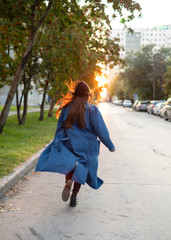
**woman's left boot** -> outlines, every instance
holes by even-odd
[[[72,185],[72,180],[68,180],[66,183],[62,192],[62,200],[65,202],[69,199],[70,195],[70,193]]]
[[[75,207],[77,204],[77,194],[73,192],[70,199],[70,207]]]

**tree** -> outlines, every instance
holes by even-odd
[[[164,89],[165,95],[166,93],[168,97],[171,97],[171,66],[168,66],[167,69],[167,71],[164,75],[163,87]]]
[[[119,99],[131,98],[131,94],[129,94],[129,91],[126,85],[125,84],[123,77],[122,78],[121,74],[117,74],[119,75],[116,75],[112,82],[110,84],[108,88],[108,94],[111,96],[117,96],[118,100]]]
[[[130,54],[126,59],[126,66],[124,67],[124,71],[119,74],[119,77],[115,88],[117,89],[119,84],[119,88],[123,85],[123,91],[128,97],[132,98],[135,93],[138,94],[139,99],[161,99],[164,97],[163,84],[163,77],[166,70],[167,64],[167,60],[170,53],[170,49],[162,48],[155,52],[153,51],[154,45],[149,45],[144,47],[138,52],[134,54]],[[121,82],[124,84],[119,83]]]
[[[22,91],[21,96],[19,96],[18,91],[18,84],[16,91],[16,99],[17,113],[19,126],[25,124],[26,114],[27,114],[28,102],[28,97],[29,91],[33,89],[33,85],[34,81],[33,82],[34,77],[38,74],[40,70],[39,65],[39,53],[36,51],[34,51],[38,49],[34,48],[28,61],[23,75],[21,79],[20,85],[22,86]],[[22,99],[23,101],[23,108],[22,117],[21,114],[21,109]]]
[[[12,24],[16,16],[19,16],[19,20],[16,24],[21,27],[21,33],[24,34],[23,31],[29,24],[28,33],[23,39],[25,48],[24,54],[20,47],[22,45],[20,41],[17,46],[20,51],[19,54],[21,58],[18,63],[18,67],[10,88],[5,105],[0,117],[0,134],[3,130],[13,97],[22,76],[36,40],[37,34],[54,2],[53,7],[51,11],[52,15],[47,20],[45,24],[49,34],[57,34],[55,35],[51,35],[54,44],[56,36],[56,47],[58,43],[57,52],[54,47],[47,48],[47,54],[53,51],[56,55],[56,60],[53,55],[51,60],[56,61],[57,67],[55,68],[56,80],[68,79],[72,76],[73,79],[82,78],[86,79],[86,81],[93,85],[94,83],[95,72],[99,71],[98,62],[109,63],[113,65],[117,64],[120,61],[119,56],[119,47],[115,40],[109,37],[111,27],[109,18],[105,11],[106,7],[102,0],[97,1],[91,0],[87,0],[84,6],[80,7],[77,0],[71,1],[55,1],[51,0],[47,1],[39,0],[28,0],[24,1],[20,0],[17,3],[13,0],[7,1],[0,1],[0,6],[3,11],[2,18],[4,21],[8,21]],[[141,10],[139,4],[133,0],[115,1],[108,0],[107,3],[112,5],[113,9],[113,18],[120,16],[124,25],[134,18],[134,13]],[[123,8],[127,10],[127,18],[124,18]],[[58,27],[56,32],[54,28],[55,24]],[[10,19],[8,19],[8,15],[11,15]],[[14,43],[10,44],[13,48]],[[45,30],[44,35],[47,37]],[[48,91],[48,87],[44,89]],[[45,81],[45,86],[47,85]]]
[[[27,46],[24,52],[20,62],[17,68],[12,84],[8,93],[7,99],[3,109],[1,113],[0,120],[0,132],[1,134],[5,125],[8,114],[16,89],[20,81],[24,71],[26,64],[27,63],[35,42],[37,35],[38,31],[44,22],[45,18],[47,15],[52,6],[53,0],[49,0],[47,7],[44,2],[42,6],[42,1],[36,0],[30,4],[26,5],[27,7],[31,5],[31,11],[30,15],[31,21],[31,29],[29,37]],[[20,5],[20,3],[24,3],[23,1],[19,1],[17,5]],[[5,9],[6,4],[6,0],[5,2],[5,6],[3,6]],[[11,14],[13,14],[12,8],[11,10]],[[42,7],[43,9],[43,14],[42,11]],[[40,14],[41,12],[41,16],[39,16]],[[36,16],[38,16],[37,20]]]
[[[71,9],[76,8],[77,16],[73,15],[71,11],[66,11],[70,14],[65,13],[65,22],[62,23],[63,28],[63,32],[58,31],[58,34],[57,32],[59,21],[58,19],[57,24],[51,23],[49,30],[52,34],[48,38],[49,40],[51,36],[55,36],[57,44],[55,45],[59,52],[56,56],[55,60],[57,63],[59,68],[59,72],[57,76],[58,81],[62,79],[67,80],[71,78],[74,80],[77,79],[84,79],[91,87],[95,88],[96,83],[95,78],[95,73],[101,71],[97,64],[99,62],[103,62],[104,64],[108,64],[112,67],[120,62],[119,54],[120,48],[119,49],[118,39],[110,39],[110,22],[108,17],[105,12],[105,5],[101,1],[97,2],[91,1],[87,1],[85,5],[80,9],[76,5]],[[124,7],[131,12],[131,17],[124,21],[124,25],[127,20],[133,18],[133,13],[136,9],[140,10],[140,6],[134,2],[130,1],[122,1],[120,2],[108,1],[108,3],[113,3],[113,7],[115,12],[119,12],[120,16],[122,16],[122,8]],[[51,98],[55,99],[52,95]],[[64,55],[64,58],[60,57]],[[69,19],[68,21],[67,16]]]
[[[156,95],[159,99],[163,97],[164,97],[164,87],[163,89],[164,74],[166,73],[169,62],[167,61],[170,56],[171,52],[171,48],[163,48],[163,47],[156,51],[153,56],[153,89],[153,99],[157,98],[156,97]]]

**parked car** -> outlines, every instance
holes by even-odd
[[[120,106],[124,105],[123,104],[123,100],[120,100],[116,99],[112,101],[113,103],[114,104]]]
[[[136,107],[136,110],[139,111],[147,111],[147,108],[150,103],[151,102],[147,100],[145,101],[139,101]]]
[[[163,108],[164,104],[164,102],[160,102],[158,103],[154,106],[153,111],[154,115],[160,116],[161,114],[161,109]]]
[[[124,100],[123,105],[123,107],[132,107],[132,103],[131,100]]]
[[[155,101],[157,100],[154,100],[150,101],[150,103],[147,107],[147,113],[149,114],[153,114],[154,112],[153,113],[153,108],[154,108],[156,104],[160,102],[159,100]]]
[[[136,99],[132,106],[132,108],[135,112],[136,111],[136,107],[138,103],[138,99],[137,101]]]
[[[165,113],[166,109],[166,103],[167,105],[166,101],[164,104],[163,102],[163,105],[160,110],[160,117],[163,118],[164,118]]]
[[[121,106],[123,105],[123,100],[117,100],[116,105]]]
[[[170,119],[171,119],[171,98],[169,98],[168,97],[167,102],[164,103],[164,107],[163,107],[161,115],[166,121]]]

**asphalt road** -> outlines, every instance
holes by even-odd
[[[64,183],[64,177],[58,174],[44,173],[34,174],[30,173],[18,184],[0,200],[0,240],[65,240],[69,239],[80,240],[171,240],[171,127],[171,122],[167,122],[157,117],[144,113],[134,112],[130,109],[126,109],[111,104],[103,103],[100,108],[116,147],[116,152],[112,153],[101,144],[99,163],[99,177],[104,180],[103,186],[98,190],[93,190],[86,185],[82,187],[78,200],[78,204],[76,208],[70,208],[67,203],[62,202],[61,197],[61,193]]]

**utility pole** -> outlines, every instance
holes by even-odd
[[[154,73],[153,82],[153,100],[155,100],[156,94],[156,54],[154,54],[153,59],[153,69]]]

